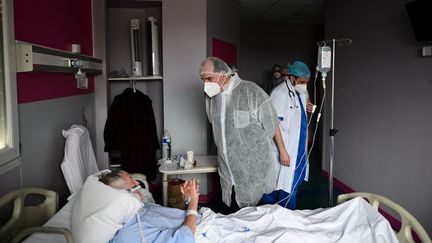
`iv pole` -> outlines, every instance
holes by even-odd
[[[328,44],[326,43],[332,42],[332,74],[331,107],[330,128],[329,132],[330,140],[330,150],[329,173],[329,184],[328,201],[329,207],[333,207],[333,176],[334,154],[334,142],[337,131],[334,127],[334,90],[335,84],[334,86],[335,64],[335,46],[337,42],[339,46],[347,45],[351,45],[352,41],[353,40],[344,38],[338,40],[334,39],[330,40],[326,40],[316,43],[320,46],[324,46]]]

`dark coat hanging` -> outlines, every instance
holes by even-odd
[[[156,157],[156,151],[159,147],[156,124],[151,99],[140,91],[128,88],[121,94],[116,96],[109,110],[108,117],[104,128],[105,152],[120,152],[121,156],[121,168],[130,173],[144,173],[150,181],[156,177],[157,164]]]

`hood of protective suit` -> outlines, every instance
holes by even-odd
[[[222,93],[227,94],[231,94],[233,89],[239,84],[241,80],[238,75],[239,74],[234,74],[229,80],[227,84],[223,86],[223,90]]]

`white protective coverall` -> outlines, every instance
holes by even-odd
[[[206,107],[208,118],[212,125],[215,142],[218,149],[218,158],[219,164],[218,169],[222,191],[222,199],[227,206],[231,205],[232,186],[235,185],[235,195],[237,204],[240,208],[252,205],[256,205],[264,193],[268,193],[276,189],[276,177],[274,165],[274,156],[272,153],[271,145],[278,122],[275,111],[267,94],[258,86],[255,83],[241,80],[236,73],[230,80],[224,91],[212,98],[207,98]]]
[[[301,108],[299,107],[300,103],[298,100],[299,95],[295,90],[290,81],[286,81],[277,86],[272,92],[270,98],[278,115],[282,137],[286,150],[290,157],[290,166],[282,166],[279,161],[279,152],[275,143],[273,143],[273,150],[276,161],[275,165],[277,176],[277,189],[281,189],[289,193],[291,192],[292,188],[298,153],[301,118]],[[300,95],[304,109],[305,111],[308,97],[305,95]],[[309,167],[308,162],[306,162],[305,180],[308,181]],[[304,155],[307,160],[307,154]]]
[[[88,176],[93,174],[99,171],[93,149],[92,148],[91,142],[88,130],[84,126],[78,125],[73,125],[69,130],[62,130],[62,134],[66,139],[63,163],[61,163],[61,168],[65,178],[66,183],[71,193],[72,194],[80,190]]]

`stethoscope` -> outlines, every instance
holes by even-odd
[[[285,83],[287,87],[289,96],[292,102],[293,106],[288,107],[292,109],[295,108],[299,108],[299,106],[297,104],[296,99],[296,95],[289,87],[286,80],[285,79]]]

